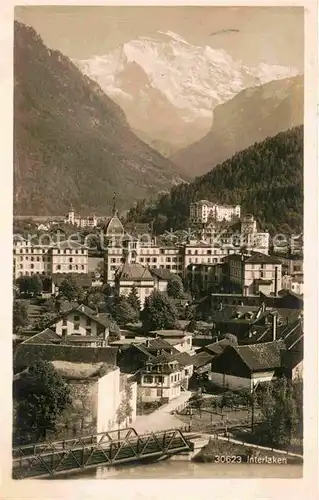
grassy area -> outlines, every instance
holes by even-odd
[[[269,464],[273,457],[283,464],[300,464],[304,461],[297,457],[292,457],[285,454],[278,453],[261,449],[251,448],[249,446],[216,439],[212,439],[198,454],[193,457],[193,461],[201,463],[247,463],[250,458],[257,460],[252,463],[265,463]]]
[[[185,414],[177,417],[186,424],[191,423],[191,427],[192,431],[213,431],[214,429],[228,427],[239,425],[250,425],[251,421],[251,413],[245,409],[234,410],[224,409],[222,414],[219,412],[214,412],[201,409],[200,411],[194,410],[192,416]],[[258,411],[255,415],[255,419],[257,419],[259,415]]]

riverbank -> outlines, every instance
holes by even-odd
[[[223,440],[215,438],[217,439],[211,439],[208,444],[201,449],[191,460],[198,463],[219,463],[224,464],[235,463],[239,464],[243,463],[289,465],[302,465],[303,461],[302,457],[297,456],[278,451],[249,446],[249,444],[240,443],[232,441]]]

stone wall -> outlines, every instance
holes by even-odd
[[[69,382],[71,393],[72,402],[69,408],[63,412],[58,420],[56,427],[56,431],[54,433],[48,432],[47,439],[65,439],[77,437],[81,434],[88,435],[96,433],[97,429],[97,425],[98,385],[97,381],[82,381]]]

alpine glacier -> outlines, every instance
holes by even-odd
[[[139,128],[151,134],[152,126],[146,116],[155,99],[161,98],[163,111],[164,103],[186,126],[191,125],[208,130],[212,123],[213,109],[218,105],[232,98],[245,88],[261,85],[270,81],[294,76],[298,74],[298,69],[262,63],[255,67],[249,67],[241,61],[236,61],[224,50],[217,50],[207,46],[194,46],[176,33],[159,31],[152,36],[143,36],[123,44],[105,55],[74,61],[83,72],[98,83],[104,91],[120,105],[126,113],[129,122],[134,129]],[[132,100],[136,103],[132,119]],[[137,116],[140,105],[140,124]],[[132,73],[132,63],[135,69]]]

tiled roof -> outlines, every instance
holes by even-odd
[[[207,345],[204,347],[200,349],[204,351],[208,351],[211,353],[215,355],[221,354],[227,346],[231,344],[231,342],[227,339],[222,339],[221,341],[215,342]]]
[[[250,255],[232,254],[228,256],[227,255],[228,260],[234,260],[239,261],[243,260],[246,264],[269,264],[280,265],[282,264],[280,260],[266,254],[256,252],[249,256]]]
[[[146,341],[146,346],[147,348],[166,349],[171,348],[170,344],[164,339],[162,338],[152,338],[154,339],[149,339],[147,343]]]
[[[126,262],[120,266],[117,270],[115,275],[119,280],[123,281],[127,280],[132,281],[153,281],[153,279],[149,269],[145,267],[140,264],[134,263],[136,264],[130,264]]]
[[[55,344],[61,342],[61,336],[55,333],[56,332],[49,328],[46,328],[46,329],[29,338],[22,343],[25,344]]]
[[[275,369],[281,366],[281,350],[285,349],[285,345],[283,341],[274,341],[272,342],[255,344],[239,346],[228,346],[227,349],[234,349],[251,371],[257,371],[271,369]]]
[[[176,276],[168,270],[167,269],[159,268],[153,268],[151,269],[150,270],[151,274],[154,275],[163,280],[168,280],[172,278],[172,276]]]
[[[106,233],[107,236],[117,235],[121,235],[124,234],[124,229],[122,224],[119,218],[115,215],[114,216],[107,220],[106,225],[105,223],[104,229]]]
[[[173,330],[155,330],[150,332],[150,334],[155,334],[160,337],[163,337],[167,339],[172,338],[181,338],[186,336],[184,335],[193,335],[189,332],[186,332],[182,330],[175,330],[171,329]]]
[[[117,353],[118,349],[115,347],[91,347],[79,346],[44,344],[26,344],[22,343],[17,347],[14,358],[14,363],[15,371],[23,369],[40,360],[49,361],[53,361],[57,360],[78,363],[95,363],[104,362],[110,365],[116,365]]]
[[[210,363],[215,356],[214,354],[210,354],[206,352],[203,351],[198,353],[193,356],[192,355],[194,368],[199,368],[206,365],[206,364]]]

